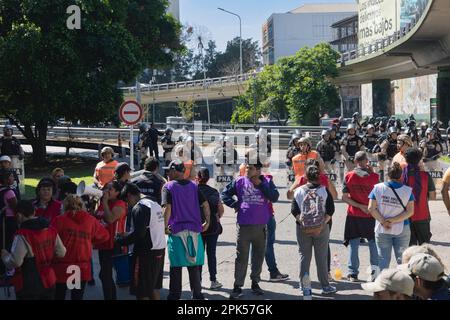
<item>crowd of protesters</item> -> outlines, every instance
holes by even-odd
[[[169,300],[180,300],[182,292],[182,268],[187,267],[193,299],[205,300],[202,290],[202,267],[207,259],[211,291],[222,287],[217,274],[216,247],[223,229],[220,221],[225,212],[224,204],[236,212],[236,256],[234,268],[234,284],[229,299],[239,299],[242,295],[250,256],[251,266],[251,289],[254,295],[265,295],[260,285],[262,268],[265,259],[270,273],[270,281],[287,281],[290,275],[281,273],[277,266],[274,249],[276,224],[274,206],[280,196],[272,175],[261,170],[269,166],[262,159],[259,147],[246,154],[239,176],[221,191],[209,186],[210,172],[206,167],[196,168],[193,160],[172,160],[161,168],[158,157],[146,157],[141,175],[132,178],[132,170],[128,164],[116,162],[112,148],[106,147],[101,150],[102,159],[95,168],[92,187],[97,193],[82,192],[60,167],[38,182],[35,200],[21,200],[12,170],[0,169],[0,205],[3,212],[1,266],[2,281],[10,281],[14,286],[17,299],[65,299],[68,290],[72,300],[83,300],[86,285],[94,280],[93,251],[98,249],[99,275],[105,300],[116,300],[118,280],[114,278],[115,259],[131,252],[131,265],[128,282],[130,293],[140,300],[158,300],[163,283],[164,262],[167,255],[170,266]],[[349,248],[347,281],[359,281],[359,247],[362,240],[368,242],[372,272],[370,281],[361,285],[363,289],[373,293],[376,299],[418,299],[450,300],[445,264],[429,244],[431,238],[429,201],[436,198],[434,182],[421,166],[422,152],[416,148],[403,148],[403,144],[399,147],[401,162],[393,162],[387,170],[388,181],[379,183],[381,177],[370,167],[368,154],[363,151],[356,152],[349,172],[345,175],[341,198],[348,206],[344,230],[344,244]],[[332,286],[330,240],[332,218],[338,193],[332,181],[324,173],[325,165],[319,154],[311,150],[309,138],[301,138],[299,142],[302,152],[292,158],[297,178],[286,195],[292,201],[291,212],[294,217],[299,255],[300,285],[301,293],[309,284],[310,264],[314,254],[318,278],[324,296],[338,292],[338,287]],[[450,214],[450,199],[447,191],[450,184],[450,170],[444,176],[443,199]],[[398,266],[389,270],[393,250]],[[79,280],[72,277],[79,270]],[[177,154],[183,156],[183,148]]]

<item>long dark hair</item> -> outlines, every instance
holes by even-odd
[[[419,164],[422,158],[423,154],[419,149],[415,148],[410,148],[406,150],[405,157],[407,163],[408,163],[407,167],[403,169],[403,183],[409,186],[409,172],[414,172],[414,185],[412,186],[413,192],[415,199],[415,201],[419,201],[422,188],[420,169]]]

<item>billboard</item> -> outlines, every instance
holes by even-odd
[[[365,46],[392,35],[414,20],[418,20],[425,10],[428,4],[429,0],[358,0],[359,10],[359,26],[358,43]]]

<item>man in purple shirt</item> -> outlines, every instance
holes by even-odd
[[[181,298],[182,282],[182,267],[188,267],[190,283],[193,295],[193,299],[204,300],[201,290],[201,285],[199,268],[204,262],[204,249],[201,234],[201,232],[208,229],[210,212],[208,202],[199,190],[197,184],[189,180],[184,179],[185,166],[180,160],[173,160],[166,169],[168,170],[169,182],[165,184],[162,190],[162,203],[166,233],[169,235],[168,240],[168,252],[170,263],[170,280],[168,300],[178,300]],[[203,214],[205,222],[202,221],[202,214]]]
[[[250,245],[252,246],[251,269],[252,290],[255,295],[264,295],[263,291],[259,286],[260,276],[265,256],[266,242],[266,226],[272,214],[270,202],[274,203],[278,201],[279,195],[277,188],[271,179],[262,175],[261,172],[262,165],[258,160],[256,164],[251,164],[246,160],[246,174],[227,185],[221,194],[222,201],[237,212],[237,241],[236,250],[237,256],[235,262],[235,277],[234,288],[229,299],[237,299],[243,295],[241,288],[244,284],[247,271],[248,260]]]

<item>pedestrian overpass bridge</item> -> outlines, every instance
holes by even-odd
[[[357,49],[343,54],[339,64],[339,75],[335,80],[336,84],[345,85],[369,83],[375,80],[384,79],[394,80],[438,73],[439,69],[443,67],[450,67],[450,0],[429,0],[423,13],[418,13],[414,19],[399,31],[392,35],[365,46],[361,46]]]
[[[245,74],[216,78],[209,78],[205,80],[197,80],[160,84],[155,84],[151,85],[145,84],[141,84],[141,104],[154,104],[166,102],[178,102],[191,100],[195,101],[214,100],[232,99],[244,93],[247,88],[247,81],[252,78],[257,76],[257,72]],[[125,100],[132,100],[136,99],[136,86],[121,88]]]

